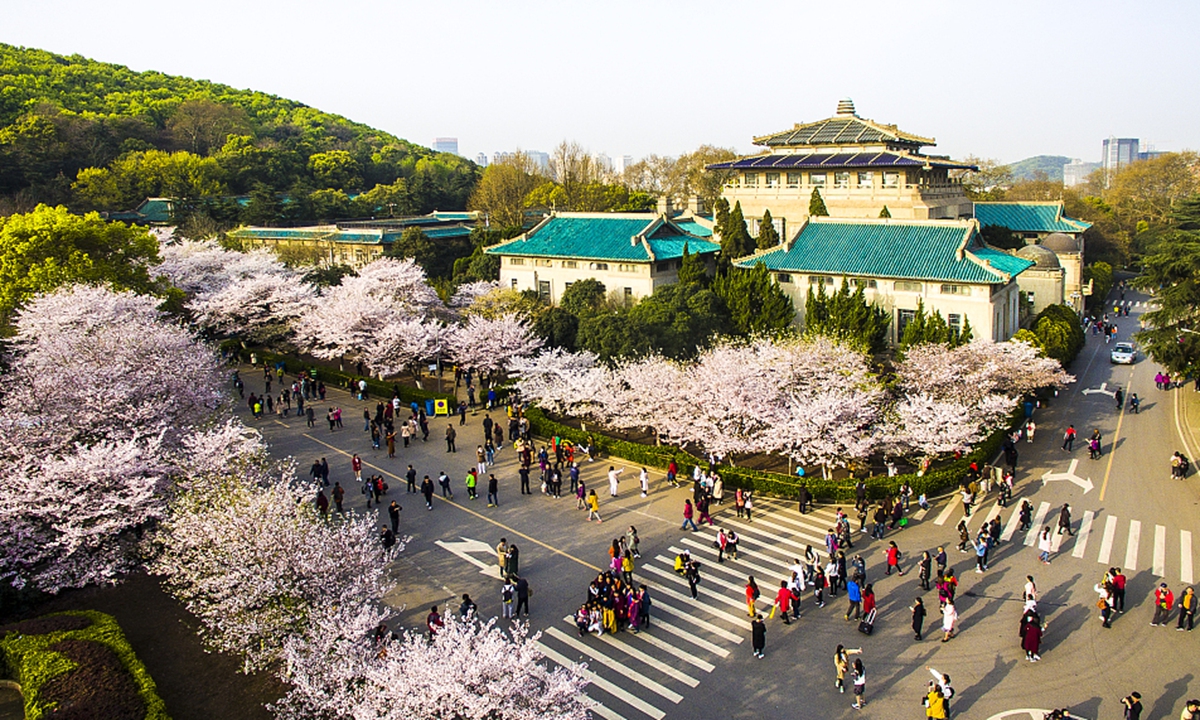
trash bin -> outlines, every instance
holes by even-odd
[[[425,411],[426,415],[432,417],[435,411],[435,403],[433,399],[429,399],[425,401]]]

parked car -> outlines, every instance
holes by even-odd
[[[1110,357],[1111,363],[1118,364],[1132,364],[1136,361],[1137,351],[1133,343],[1122,342],[1117,344],[1111,352]]]

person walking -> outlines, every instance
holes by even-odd
[[[1050,564],[1049,558],[1053,542],[1050,529],[1047,525],[1043,530],[1038,540],[1037,547],[1039,554],[1039,559],[1045,564]]]
[[[344,500],[345,492],[339,482],[335,482],[335,484],[331,494],[337,510],[338,514],[344,514],[343,502]]]
[[[398,529],[400,516],[399,514],[402,508],[394,499],[388,507],[388,512],[391,525],[392,534],[398,533]]]
[[[1071,529],[1071,516],[1069,504],[1064,503],[1059,515],[1058,524],[1058,535],[1065,533],[1071,536],[1075,534]]]
[[[905,573],[900,569],[899,565],[901,554],[895,541],[890,541],[889,546],[886,552],[886,561],[887,565],[885,575],[889,576],[894,568],[897,572],[902,577]]]
[[[690,560],[686,563],[684,576],[689,586],[690,593],[693,600],[698,599],[698,592],[697,587],[700,582],[700,577],[699,573],[700,565],[696,560]]]
[[[1140,693],[1134,692],[1122,699],[1125,720],[1140,720],[1143,709]]]
[[[1178,606],[1180,611],[1177,626],[1177,631],[1192,631],[1194,626],[1194,618],[1197,607],[1197,600],[1193,587],[1187,587],[1180,596]]]
[[[453,425],[454,424],[448,424],[445,434],[445,438],[447,445],[447,453],[457,453],[455,442],[457,433]]]
[[[861,654],[862,648],[852,649],[848,649],[839,644],[836,648],[833,660],[835,666],[836,676],[835,685],[841,694],[845,692],[845,679],[846,675],[850,670],[850,660],[849,656]]]
[[[926,716],[927,720],[945,720],[947,717],[945,710],[945,699],[938,685],[933,681],[929,681],[928,688],[923,703],[926,710]]]
[[[1028,499],[1023,499],[1020,507],[1018,511],[1021,531],[1027,531],[1032,527],[1033,511],[1033,507],[1031,503]]]
[[[515,595],[515,587],[511,576],[507,576],[504,581],[501,591],[502,609],[502,616],[505,620],[514,618],[513,611],[513,607]]]
[[[846,589],[848,601],[848,607],[844,617],[845,620],[850,621],[852,611],[854,620],[858,620],[861,616],[861,606],[862,596],[857,577],[852,576],[846,580]]]
[[[451,487],[451,482],[450,478],[445,471],[441,471],[439,475],[438,481],[442,489],[442,496],[453,499],[453,493]]]
[[[752,618],[756,616],[756,609],[755,604],[761,594],[759,589],[753,576],[749,576],[745,589],[745,595],[747,604],[748,616]]]
[[[853,665],[853,692],[855,697],[855,701],[851,707],[855,709],[862,709],[866,704],[864,697],[865,693],[866,676],[864,665],[861,658],[855,658]]]
[[[1123,613],[1125,604],[1125,595],[1127,578],[1122,572],[1120,568],[1113,568],[1110,572],[1113,588],[1114,610],[1118,613]]]
[[[639,480],[641,491],[641,497],[647,497],[649,489],[649,475],[645,467],[642,467],[639,474]]]
[[[1103,628],[1111,628],[1111,620],[1113,612],[1113,601],[1110,588],[1107,582],[1096,583],[1094,589],[1098,595],[1097,607],[1100,611],[1100,618]]]
[[[942,628],[944,635],[942,639],[943,643],[947,642],[955,636],[957,631],[958,614],[952,599],[948,599],[942,610],[943,620]]]
[[[1043,631],[1040,617],[1036,610],[1030,609],[1023,614],[1020,625],[1019,634],[1021,641],[1021,646],[1030,662],[1036,662],[1041,659],[1039,654]]]
[[[744,516],[745,502],[745,494],[741,488],[737,488],[735,492],[735,513],[737,518],[741,518]]]
[[[923,627],[927,613],[920,597],[916,597],[913,604],[910,608],[912,619],[912,628],[914,632],[914,640],[921,641],[923,636]]]
[[[514,571],[513,575],[517,601],[514,613],[514,617],[521,617],[523,612],[523,617],[529,617],[529,599],[532,593],[528,582],[524,577],[517,575]]]
[[[1068,426],[1068,427],[1064,433],[1064,438],[1062,448],[1065,451],[1073,451],[1073,444],[1076,438],[1077,432],[1072,424]]]
[[[417,473],[412,464],[408,464],[405,475],[407,484],[406,485],[406,493],[416,493],[418,490],[416,481]]]
[[[588,521],[595,519],[598,524],[602,522],[599,512],[599,503],[597,495],[594,489],[591,489],[587,497],[588,515]]]
[[[699,529],[694,520],[694,508],[690,499],[685,499],[685,504],[683,512],[683,516],[684,520],[680,530],[687,529],[690,524],[691,531],[698,531]]]
[[[779,589],[773,604],[771,615],[773,616],[777,609],[780,613],[783,624],[790,625],[789,615],[789,611],[792,599],[792,593],[786,580],[781,580]]]
[[[751,622],[752,642],[752,647],[754,656],[760,659],[764,657],[766,626],[761,614],[755,614]]]
[[[928,551],[923,551],[921,559],[919,562],[919,573],[918,577],[921,589],[928,592],[931,588],[930,584],[932,559]]]
[[[607,475],[609,483],[610,493],[610,497],[617,497],[617,489],[619,480],[619,476],[623,473],[623,469],[619,470],[614,467],[616,466],[610,466]]]
[[[467,473],[465,481],[469,501],[477,498],[476,490],[478,479],[476,474],[476,470],[472,468]]]
[[[427,510],[432,510],[432,500],[434,493],[434,484],[431,478],[427,475],[425,475],[420,486],[421,493],[424,497],[427,506]]]
[[[488,507],[498,507],[498,480],[494,474],[489,474],[487,495],[488,503]]]
[[[352,469],[356,482],[361,482],[362,480],[361,474],[362,470],[362,461],[358,454],[354,454],[351,460]]]

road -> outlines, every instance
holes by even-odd
[[[736,520],[728,503],[716,513],[717,526],[735,527],[742,538],[742,559],[718,565],[711,545],[716,528],[687,533],[679,528],[686,490],[669,488],[655,471],[649,498],[637,493],[637,468],[615,459],[583,464],[583,480],[600,495],[603,524],[589,523],[571,498],[520,493],[512,448],[502,447],[491,470],[501,479],[500,507],[487,508],[482,481],[479,500],[467,501],[463,479],[482,436],[482,411],[458,426],[458,454],[445,452],[445,418],[431,422],[431,440],[398,450],[396,459],[372,450],[360,416],[367,405],[333,389],[323,407],[342,406],[346,428],[331,433],[324,424],[308,430],[298,418],[246,419],[263,431],[275,454],[295,456],[303,470],[316,458],[327,457],[352,506],[365,509],[349,468],[350,454],[360,453],[368,471],[383,472],[401,506],[406,548],[394,567],[397,589],[387,597],[401,626],[419,627],[430,604],[456,604],[462,592],[470,593],[486,617],[500,614],[499,575],[491,548],[503,537],[521,550],[521,569],[533,588],[531,623],[552,662],[587,661],[596,717],[634,720],[695,717],[757,718],[804,708],[803,716],[852,717],[851,696],[836,693],[831,658],[836,644],[862,648],[868,675],[866,716],[918,718],[929,665],[952,675],[957,694],[952,704],[956,718],[986,718],[1020,708],[1069,706],[1084,718],[1119,717],[1119,698],[1140,690],[1150,718],[1178,717],[1184,698],[1199,696],[1197,635],[1149,626],[1152,587],[1166,580],[1177,593],[1197,571],[1197,475],[1182,482],[1169,479],[1168,458],[1176,448],[1194,458],[1200,402],[1192,390],[1156,391],[1153,363],[1143,357],[1133,366],[1110,366],[1104,339],[1092,335],[1074,365],[1077,382],[1035,413],[1036,442],[1020,445],[1017,500],[1028,496],[1050,525],[1064,502],[1071,504],[1078,534],[1062,539],[1050,566],[1042,565],[1006,510],[984,497],[974,520],[998,514],[1010,535],[985,574],[972,573],[973,558],[954,550],[960,508],[945,500],[881,542],[856,538],[854,551],[863,553],[881,606],[875,634],[867,638],[843,619],[844,596],[818,609],[806,594],[803,619],[785,628],[777,618],[768,624],[766,659],[752,657],[742,589],[747,575],[754,574],[766,597],[809,543],[818,549],[834,515],[830,506],[801,517],[792,503],[762,500],[751,523]],[[587,583],[608,564],[607,547],[632,524],[640,531],[642,558],[634,573],[654,596],[653,629],[640,635],[579,638],[567,618],[584,599]],[[920,593],[914,573],[885,578],[882,546],[896,540],[909,562],[942,543],[960,577],[961,635],[945,645],[930,631],[923,642],[913,642],[907,608],[919,594],[936,613],[936,593]],[[1048,626],[1041,663],[1027,663],[1017,641],[1021,588],[1028,573],[1036,577]],[[1123,567],[1130,579],[1126,612],[1107,630],[1099,625],[1092,586],[1109,566]],[[410,462],[420,475],[450,474],[456,496],[427,510],[419,495],[405,493],[403,475]],[[699,601],[692,601],[670,565],[677,550],[687,548],[703,562]],[[1074,423],[1082,439],[1095,427],[1105,435],[1103,457],[1090,461],[1083,441],[1070,454],[1059,448],[1066,424]],[[1118,412],[1110,395],[1085,391],[1105,384],[1142,397],[1141,413]],[[1135,331],[1146,297],[1127,293],[1139,305],[1118,323],[1122,339]],[[1091,491],[1065,479],[1042,483],[1044,473],[1066,473],[1074,459],[1077,475],[1094,483]],[[609,498],[604,476],[610,464],[624,469],[618,499]],[[261,390],[261,375],[246,371],[247,392]]]

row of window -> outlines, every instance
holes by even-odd
[[[894,290],[901,292],[923,292],[925,285],[921,282],[900,280],[893,283]],[[971,291],[971,285],[955,284],[940,284],[940,293],[951,295],[969,295]],[[849,278],[849,285],[854,288],[877,289],[878,280],[870,278]],[[810,285],[820,285],[833,286],[835,282],[835,277],[826,275],[808,275],[808,281]],[[789,273],[777,273],[776,278],[779,283],[795,283],[793,275]]]
[[[805,173],[793,172],[784,173],[774,172],[762,173],[765,187],[781,187],[781,179],[786,181],[787,187],[800,187]],[[832,186],[836,188],[851,188],[851,173],[847,171],[832,172]],[[900,185],[900,172],[885,171],[881,173],[881,186],[885,188],[894,188]],[[876,173],[870,172],[856,172],[856,186],[860,188],[869,188],[874,186]],[[826,187],[830,173],[807,173],[809,185],[815,187]],[[743,186],[758,187],[760,173],[748,172],[743,175]]]
[[[633,273],[640,273],[643,265],[628,263],[616,264],[616,272]],[[610,264],[606,262],[589,262],[583,263],[589,271],[606,271],[610,270]],[[553,260],[536,258],[529,263],[536,267],[553,267]],[[511,266],[526,266],[527,258],[515,257],[509,257],[506,262]],[[561,267],[568,269],[577,269],[581,266],[580,262],[573,260],[561,260]],[[664,270],[668,263],[659,263],[658,270]]]

